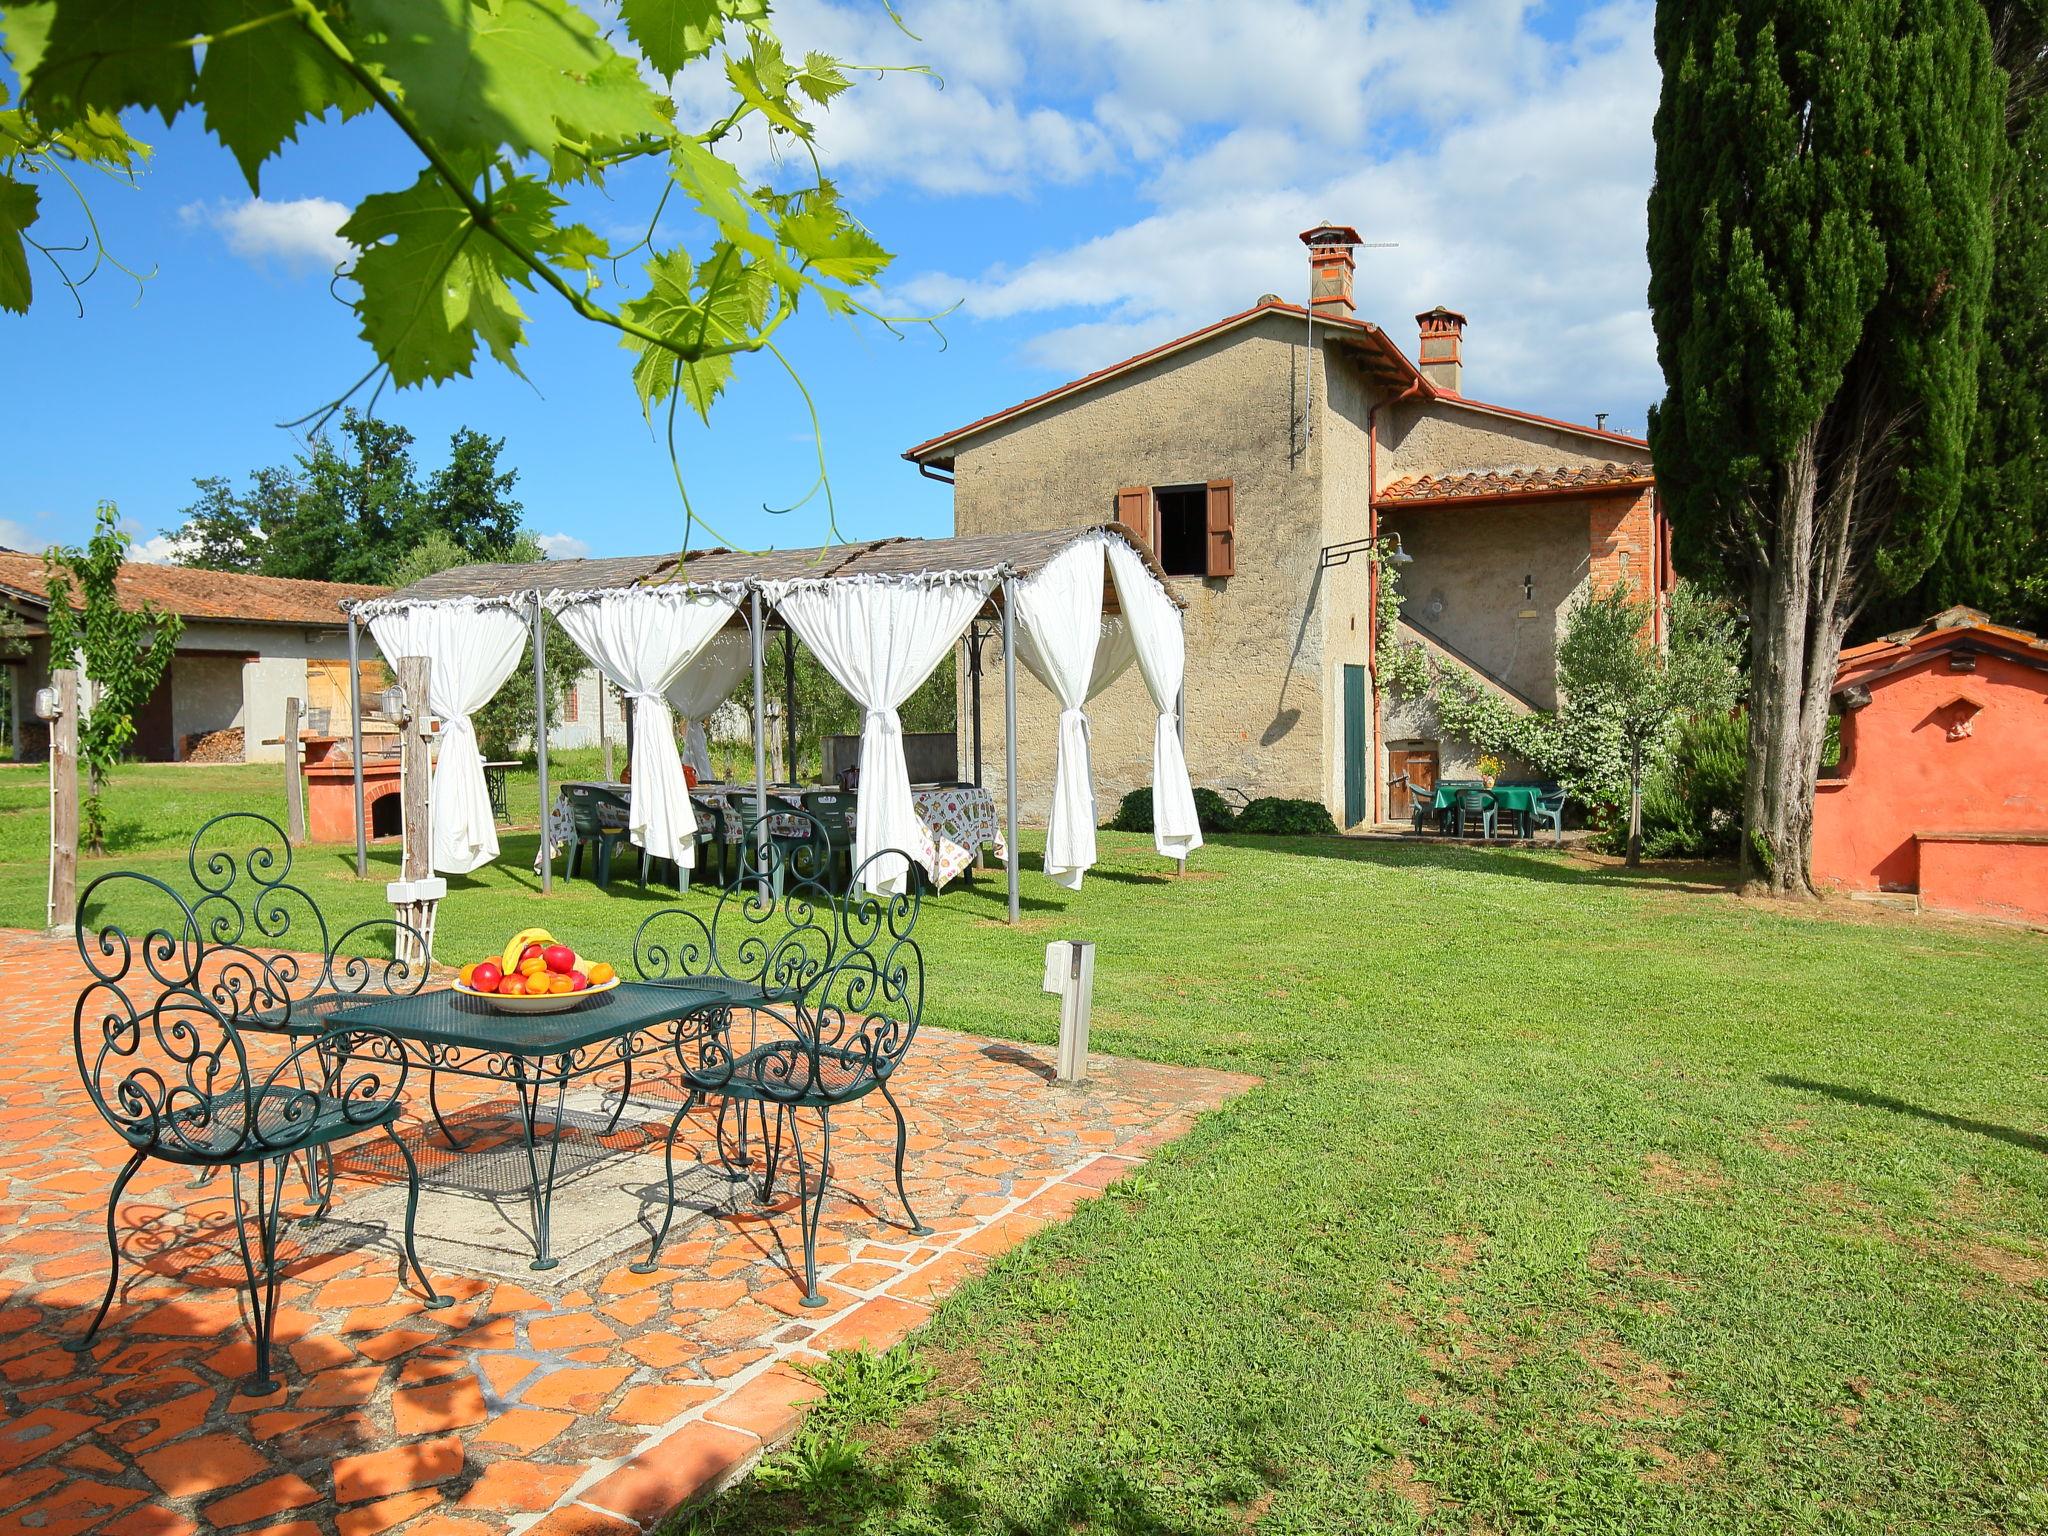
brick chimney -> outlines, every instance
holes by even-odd
[[[1461,394],[1462,368],[1461,354],[1462,332],[1467,321],[1465,316],[1441,305],[1416,316],[1419,329],[1418,361],[1421,374],[1436,388],[1451,394]]]
[[[1323,224],[1302,233],[1299,237],[1309,249],[1311,309],[1317,317],[1351,319],[1354,311],[1353,282],[1355,266],[1354,249],[1360,242],[1359,232],[1348,226]]]

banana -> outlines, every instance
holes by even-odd
[[[520,931],[513,936],[503,951],[501,968],[507,975],[515,972],[522,953],[529,944],[538,943],[544,946],[554,943],[552,934],[547,929],[532,927]]]

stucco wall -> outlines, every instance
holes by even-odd
[[[1582,502],[1552,502],[1513,507],[1478,506],[1406,509],[1382,514],[1382,533],[1398,533],[1413,563],[1399,568],[1404,615],[1543,709],[1556,707],[1555,658],[1566,612],[1587,584],[1589,508]],[[1525,598],[1524,577],[1532,578],[1533,597]]]
[[[1870,705],[1844,715],[1842,756],[1834,778],[1823,782],[1814,804],[1812,860],[1816,881],[1850,889],[1915,889],[1919,879],[1919,854],[1912,836],[1919,831],[2048,831],[2048,674],[1998,657],[1979,657],[1974,673],[1951,673],[1947,655],[1937,655],[1906,672],[1872,683]],[[1980,703],[1963,734],[1949,734],[1965,712],[1946,707],[1961,696]]]
[[[1363,823],[1370,825],[1382,808],[1378,788],[1384,777],[1374,769],[1378,754],[1370,668],[1373,645],[1371,616],[1372,562],[1360,554],[1319,572],[1321,587],[1318,609],[1324,637],[1323,712],[1324,801],[1341,827],[1347,823],[1344,667],[1353,665],[1367,668],[1364,714]],[[1333,545],[1365,538],[1372,534],[1370,412],[1377,396],[1345,362],[1341,349],[1325,353],[1326,367],[1322,372],[1316,461],[1322,480],[1323,525],[1319,544]]]
[[[1298,422],[1303,329],[1275,315],[972,441],[956,453],[955,526],[961,535],[1109,521],[1118,487],[1171,485],[1227,478],[1235,482],[1236,574],[1227,579],[1175,578],[1171,587],[1188,603],[1187,754],[1195,783],[1324,800],[1331,780],[1325,752],[1325,641],[1315,576],[1324,507],[1316,477],[1289,452]],[[1090,706],[1096,786],[1103,818],[1127,789],[1150,783],[1154,713],[1135,669]],[[1057,705],[1020,667],[1019,797],[1027,819],[1042,820],[1049,801]],[[1000,646],[986,652],[984,686],[986,782],[1000,793],[1004,766]],[[963,660],[962,740],[971,733]],[[1312,467],[1332,434],[1319,431],[1309,456]]]
[[[1379,420],[1381,483],[1408,476],[1484,469],[1543,468],[1648,459],[1648,448],[1610,441],[1572,430],[1447,404],[1414,402],[1384,409]]]
[[[181,754],[186,736],[234,727],[242,711],[244,662],[233,655],[176,655],[170,673],[173,744]]]

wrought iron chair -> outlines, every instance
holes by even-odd
[[[269,1361],[280,1280],[277,1266],[284,1176],[291,1159],[304,1157],[309,1188],[324,1215],[333,1193],[332,1147],[346,1139],[381,1128],[401,1152],[409,1181],[400,1277],[408,1263],[431,1308],[446,1306],[420,1264],[413,1241],[419,1182],[411,1151],[396,1133],[407,1069],[399,1043],[381,1031],[320,1022],[339,1005],[370,990],[417,990],[426,969],[388,957],[343,956],[341,944],[382,928],[398,940],[408,931],[389,919],[354,925],[331,947],[318,905],[289,879],[291,848],[276,824],[252,813],[231,813],[200,828],[187,859],[198,896],[190,902],[162,880],[131,871],[102,875],[80,897],[76,943],[91,978],[74,1008],[74,1049],[82,1081],[96,1108],[131,1151],[111,1189],[106,1212],[111,1274],[100,1307],[73,1350],[89,1351],[118,1291],[121,1256],[115,1220],[120,1196],[145,1159],[231,1174],[237,1247],[250,1292],[256,1372],[247,1390],[262,1395],[277,1389]],[[245,940],[285,941],[297,916],[310,919],[321,948],[316,954],[258,952]],[[236,854],[209,841],[222,827],[265,828],[256,846]]]
[[[785,1001],[733,1005],[717,1027],[678,1049],[678,1064],[690,1094],[672,1119],[665,1152],[669,1202],[640,1272],[652,1271],[668,1232],[674,1206],[675,1137],[687,1112],[703,1098],[721,1101],[717,1148],[728,1169],[752,1166],[742,1138],[737,1158],[725,1132],[725,1108],[737,1106],[743,1134],[750,1108],[761,1118],[761,1203],[771,1202],[787,1146],[795,1159],[804,1260],[805,1307],[825,1304],[816,1282],[816,1239],[831,1172],[832,1111],[879,1092],[896,1122],[894,1177],[908,1232],[921,1237],[932,1231],[914,1212],[903,1180],[908,1137],[907,1120],[889,1085],[915,1038],[922,1012],[924,977],[921,949],[911,936],[921,900],[914,888],[899,896],[874,896],[858,890],[864,862],[837,911],[839,950],[829,966]],[[820,1129],[814,1177],[798,1117],[803,1110],[815,1113]],[[866,862],[903,856],[884,851]]]
[[[1494,838],[1496,830],[1497,809],[1492,795],[1481,788],[1464,788],[1458,792],[1455,805],[1456,836],[1466,837],[1467,818],[1476,818],[1481,826],[1483,838]]]

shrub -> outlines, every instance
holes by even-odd
[[[1326,808],[1318,802],[1299,799],[1265,797],[1252,801],[1237,821],[1237,830],[1248,833],[1272,835],[1300,835],[1335,834],[1338,830]]]
[[[1116,812],[1107,824],[1110,829],[1131,832],[1149,832],[1153,830],[1153,799],[1151,787],[1133,789],[1123,797]],[[1206,788],[1194,788],[1193,796],[1200,829],[1204,832],[1227,832],[1234,829],[1236,822],[1229,802],[1219,792]]]
[[[1643,845],[1646,856],[1664,858],[1732,858],[1738,851],[1748,747],[1748,726],[1745,714],[1702,716],[1683,723],[1669,760],[1650,774],[1644,784]],[[1609,842],[1626,842],[1626,823],[1610,832]]]

